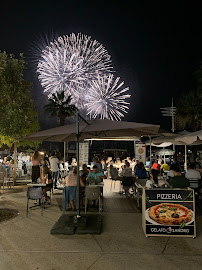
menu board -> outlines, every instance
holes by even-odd
[[[185,189],[160,189],[143,189],[142,206],[142,223],[144,232],[146,236],[171,236],[192,237],[196,237],[195,211],[194,192],[193,190]]]
[[[88,165],[89,155],[89,143],[87,142],[83,142],[85,143],[79,143],[79,166],[83,166],[81,165],[86,164]]]

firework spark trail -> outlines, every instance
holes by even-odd
[[[99,118],[103,119],[105,118],[113,120],[120,120],[125,115],[122,113],[127,113],[129,103],[124,100],[130,98],[130,95],[126,93],[130,88],[123,88],[124,82],[119,83],[120,78],[118,76],[114,81],[114,77],[111,73],[110,75],[98,76],[97,80],[92,82],[87,94],[86,100],[86,104],[87,114],[92,118]]]
[[[76,36],[73,32],[71,35],[67,36],[60,37],[56,40],[50,43],[42,53],[41,58],[38,64],[37,69],[39,79],[45,91],[49,96],[53,93],[60,92],[64,90],[68,96],[70,93],[73,97],[76,88],[74,84],[82,84],[84,80],[86,82],[94,79],[97,77],[97,73],[103,74],[109,72],[112,68],[111,63],[110,56],[104,46],[97,41],[93,41],[90,36],[84,35],[80,33]]]
[[[115,80],[112,74],[111,58],[104,46],[89,36],[81,34],[75,35],[73,32],[70,36],[61,36],[54,40],[43,50],[37,67],[38,77],[44,90],[48,95],[49,99],[53,93],[64,91],[66,96],[72,95],[72,103],[80,110],[86,110],[90,118],[94,118],[98,117],[102,119],[106,118],[114,120],[120,120],[125,115],[122,113],[127,113],[129,103],[124,101],[130,97],[130,95],[126,93],[129,89],[123,87],[124,82],[119,83],[120,78],[118,76]]]

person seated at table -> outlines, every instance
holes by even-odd
[[[76,158],[72,158],[71,166],[75,167],[76,165],[77,167],[77,163]]]
[[[190,163],[188,167],[188,169],[185,175],[185,176],[189,181],[191,188],[193,188],[196,192],[201,193],[201,175],[199,171],[197,170],[196,169],[196,164],[194,163]]]
[[[46,187],[43,188],[43,190],[44,196],[46,201],[49,201],[50,199],[49,195],[48,197],[47,195],[47,191],[50,191],[50,193],[52,188],[53,190],[53,184],[52,175],[50,170],[47,165],[48,164],[44,165],[43,164],[42,175],[42,179],[44,180],[44,184],[46,180]]]
[[[152,169],[150,175],[150,179],[147,180],[145,187],[147,189],[151,189],[157,187],[158,187],[158,177],[159,171]]]
[[[79,175],[80,173],[80,177],[81,177],[83,182],[85,183],[83,184],[86,184],[86,180],[88,175],[90,171],[88,169],[87,165],[85,164],[82,165],[82,170],[80,170]]]
[[[98,172],[102,171],[102,167],[100,161],[99,162],[99,157],[97,156],[96,155],[93,159],[93,166],[96,165],[98,170]]]
[[[134,181],[132,174],[132,168],[130,168],[130,166],[129,162],[126,161],[125,163],[125,167],[123,168],[121,174],[119,175],[123,177],[122,180],[123,188],[125,192],[126,197],[130,196],[129,195],[129,188],[133,185]]]
[[[141,162],[137,164],[137,168],[136,169],[135,174],[138,178],[139,179],[145,179],[147,176],[146,170],[143,163]]]
[[[93,171],[88,174],[87,182],[88,181],[90,183],[96,183],[94,184],[100,183],[104,180],[102,179],[106,179],[107,178],[102,171],[98,171],[97,165],[94,165],[93,167]]]
[[[69,205],[70,203],[71,209],[75,211],[76,209],[75,201],[76,201],[77,183],[77,167],[74,167],[72,172],[70,172],[68,176],[66,176],[63,182],[63,183],[65,186],[63,189],[63,199],[62,206],[64,212],[66,209],[66,205]],[[80,177],[80,185],[83,186],[84,186],[84,184]]]
[[[172,169],[174,166],[175,168],[175,164],[171,164],[170,169],[167,175],[168,180],[169,180],[174,177],[174,175]]]
[[[201,169],[200,157],[198,155],[195,160],[196,168],[197,169]]]
[[[7,157],[4,157],[3,161],[2,162],[2,166],[5,170],[6,171],[7,169],[7,174],[10,175],[10,169],[11,171],[10,164]]]
[[[197,170],[196,169],[196,164],[194,163],[190,163],[190,166],[189,164],[188,169],[185,175],[186,178],[189,179],[201,179],[201,175],[199,171]]]
[[[189,188],[190,186],[188,179],[181,175],[181,171],[179,166],[177,164],[173,164],[172,169],[174,176],[174,177],[170,179],[169,184],[171,188]]]
[[[101,162],[102,172],[108,171],[107,170],[107,165],[104,159],[102,157]]]

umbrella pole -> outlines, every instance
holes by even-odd
[[[79,161],[80,163],[79,156],[79,134],[80,136],[79,131],[79,114],[77,110],[76,115],[76,147],[77,163],[77,218],[81,217],[80,216],[80,184],[79,167]]]
[[[149,136],[150,142],[150,165],[149,172],[151,172],[152,165],[151,154],[152,154],[151,151],[151,136]]]
[[[165,153],[165,147],[163,147],[164,157],[164,164],[166,164]]]
[[[187,145],[185,143],[185,170],[187,173]]]
[[[64,142],[64,168],[65,166],[65,162],[66,150],[66,142]]]

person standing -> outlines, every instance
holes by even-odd
[[[51,154],[50,159],[49,157],[50,166],[52,174],[53,184],[54,182],[54,187],[56,190],[57,186],[57,182],[59,175],[59,160],[56,156],[54,151],[52,151]]]
[[[39,153],[38,151],[35,151],[31,159],[32,165],[32,182],[35,183],[36,183],[38,178],[40,178],[40,165],[42,165],[43,161],[42,163],[42,158]]]

